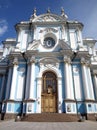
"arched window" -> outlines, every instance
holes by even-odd
[[[56,93],[57,91],[57,79],[56,75],[52,72],[50,71],[48,71],[44,73],[42,77],[43,86],[42,87],[42,93],[49,93],[50,88],[51,89],[52,93]]]

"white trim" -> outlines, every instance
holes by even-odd
[[[7,103],[7,106],[6,112],[9,113],[14,113],[14,103]],[[11,105],[11,110],[9,112],[8,108],[9,106],[8,105]]]
[[[39,90],[36,90],[40,92],[37,93],[37,99],[39,99],[39,102],[37,106],[37,113],[41,113],[41,94],[42,80],[41,81],[43,73],[47,71],[51,71],[55,73],[57,77],[58,81],[57,82],[58,86],[57,84],[58,90],[57,94],[58,92],[58,102],[57,100],[58,104],[58,113],[62,113],[62,76],[58,68],[52,66],[51,68],[50,66],[50,68],[43,65],[41,66],[40,67],[40,71],[37,77],[37,87],[39,87]]]

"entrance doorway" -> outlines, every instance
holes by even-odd
[[[41,102],[41,108],[42,112],[56,113],[57,111],[57,76],[55,75],[56,74],[50,71],[45,72],[42,76],[42,87]]]

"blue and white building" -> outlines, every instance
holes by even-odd
[[[61,15],[57,15],[52,13],[48,9],[47,13],[37,16],[35,8],[33,13],[29,20],[30,21],[23,21],[14,25],[17,33],[17,39],[6,39],[3,43],[4,47],[0,51],[0,112],[2,113],[11,114],[24,113],[28,114],[37,113],[49,112],[54,113],[62,113],[75,114],[79,113],[84,114],[92,114],[97,113],[97,56],[96,52],[95,47],[96,40],[89,38],[83,39],[82,35],[83,25],[81,22],[68,20],[68,18],[63,9],[61,11]]]

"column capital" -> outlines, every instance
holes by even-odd
[[[31,64],[30,59],[27,60],[27,61],[28,66],[29,65]]]
[[[31,57],[30,59],[30,63],[35,63],[35,57]]]
[[[90,61],[85,59],[86,58],[81,58],[81,63],[82,65],[86,65],[86,66],[90,67]]]
[[[70,64],[71,64],[71,60],[70,57],[64,56],[64,62]]]
[[[86,62],[85,58],[81,58],[81,64],[85,64]]]
[[[97,76],[97,71],[95,70],[93,70],[92,73],[92,75]]]
[[[18,65],[18,58],[16,56],[13,61],[14,66],[15,65]]]
[[[91,66],[90,61],[86,61],[86,66],[90,67]]]

